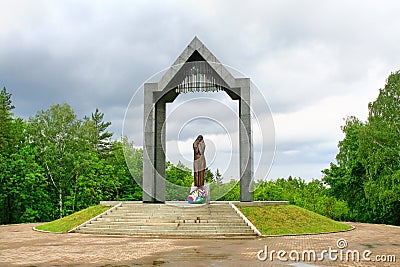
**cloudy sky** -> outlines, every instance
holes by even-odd
[[[268,102],[274,120],[276,147],[275,159],[268,178],[299,176],[307,180],[321,177],[321,170],[329,166],[337,152],[337,143],[343,137],[340,128],[345,117],[353,115],[365,120],[368,112],[367,105],[376,98],[390,72],[400,70],[400,1],[394,1],[146,1],[15,1],[0,1],[1,18],[0,31],[0,86],[6,86],[13,96],[15,115],[27,118],[42,109],[47,109],[53,104],[65,102],[70,104],[79,117],[91,114],[96,108],[105,113],[105,119],[112,122],[111,130],[117,139],[121,136],[125,112],[134,94],[150,76],[170,66],[196,35],[221,62],[240,71],[249,77]],[[228,131],[228,135],[235,136],[235,103],[223,104],[217,113],[225,114],[224,125],[219,124],[219,119],[204,122],[202,117],[179,125],[172,117],[186,112],[178,112],[182,105],[190,109],[194,96],[188,94],[169,107],[170,121],[169,132],[178,134],[168,136],[170,147],[176,140],[183,160],[191,152],[185,146],[191,146],[188,123],[202,127],[209,135],[209,156],[214,159],[212,169],[221,168],[227,153],[233,156],[238,149],[233,137],[222,142],[217,138]],[[204,97],[208,102],[217,99],[220,103],[229,103],[229,98],[221,94]],[[140,144],[142,124],[135,122],[138,130],[134,142]],[[218,145],[231,148],[232,152],[218,150]],[[176,156],[172,150],[166,153],[173,160]],[[227,167],[224,176],[233,176]],[[231,106],[231,111],[222,111]]]

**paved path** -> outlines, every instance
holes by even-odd
[[[35,224],[0,226],[0,266],[219,266],[296,266],[300,267],[313,266],[400,266],[400,228],[391,226],[367,224],[353,224],[357,228],[352,231],[339,233],[303,236],[270,237],[251,240],[191,239],[148,239],[129,237],[113,237],[78,234],[53,234],[36,232],[31,229]],[[365,250],[373,251],[369,258],[374,259],[379,255],[395,255],[397,263],[366,262],[368,261],[352,262],[340,261],[340,254],[333,252],[332,257],[337,256],[339,260],[333,261],[329,260],[327,252],[323,261],[318,261],[322,250],[337,249],[337,239],[346,239],[348,246],[342,250],[344,259],[347,250],[358,250],[361,256]],[[306,252],[306,261],[290,261],[289,255],[283,255],[282,259],[288,259],[289,261],[285,262],[278,260],[275,252],[273,262],[269,258],[264,261],[258,260],[257,253],[261,250],[265,250],[267,245],[269,255],[272,249],[276,251],[284,250],[288,253],[292,250],[297,250],[300,260],[305,250],[315,250],[317,259],[316,261],[308,261]],[[297,252],[293,251],[291,255],[294,259]],[[265,257],[265,253],[260,253],[260,257]]]

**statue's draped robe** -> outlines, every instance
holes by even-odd
[[[194,172],[194,182],[195,186],[204,186],[204,171],[206,167],[206,162],[204,154],[205,150],[205,145],[204,140],[200,141],[196,140],[193,144],[194,156],[194,162],[193,166]]]

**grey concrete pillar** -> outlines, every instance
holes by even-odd
[[[165,171],[166,165],[165,161],[166,157],[165,153],[166,143],[165,121],[166,119],[166,102],[172,102],[179,95],[173,91],[163,92],[158,90],[158,83],[146,83],[144,86],[144,142],[143,146],[144,150],[143,157],[143,183],[142,187],[143,191],[143,202],[151,203],[160,202],[165,202],[166,180],[166,175]]]
[[[155,156],[154,152],[155,130],[154,123],[155,125],[155,106],[153,102],[153,91],[157,89],[157,83],[145,83],[144,86],[144,126],[143,157],[143,183],[142,187],[143,191],[143,202],[155,202],[155,175],[154,162]]]
[[[253,176],[253,158],[252,135],[251,119],[250,96],[250,78],[242,78],[236,80],[236,85],[241,88],[239,104],[239,136],[240,142],[239,146],[240,156],[240,201],[247,202],[253,201],[253,193],[254,189]]]
[[[166,105],[165,101],[161,100],[156,103],[155,124],[155,187],[154,202],[165,202],[166,180],[166,168],[165,143],[166,135],[164,126],[166,118]]]

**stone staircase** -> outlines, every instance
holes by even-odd
[[[245,221],[235,210],[230,204],[190,205],[184,205],[180,206],[164,204],[134,204],[122,203],[105,213],[74,229],[72,232],[98,234],[121,235],[131,235],[143,237],[164,237],[166,236],[184,238],[200,237],[229,238],[253,238],[257,236],[256,232]]]

